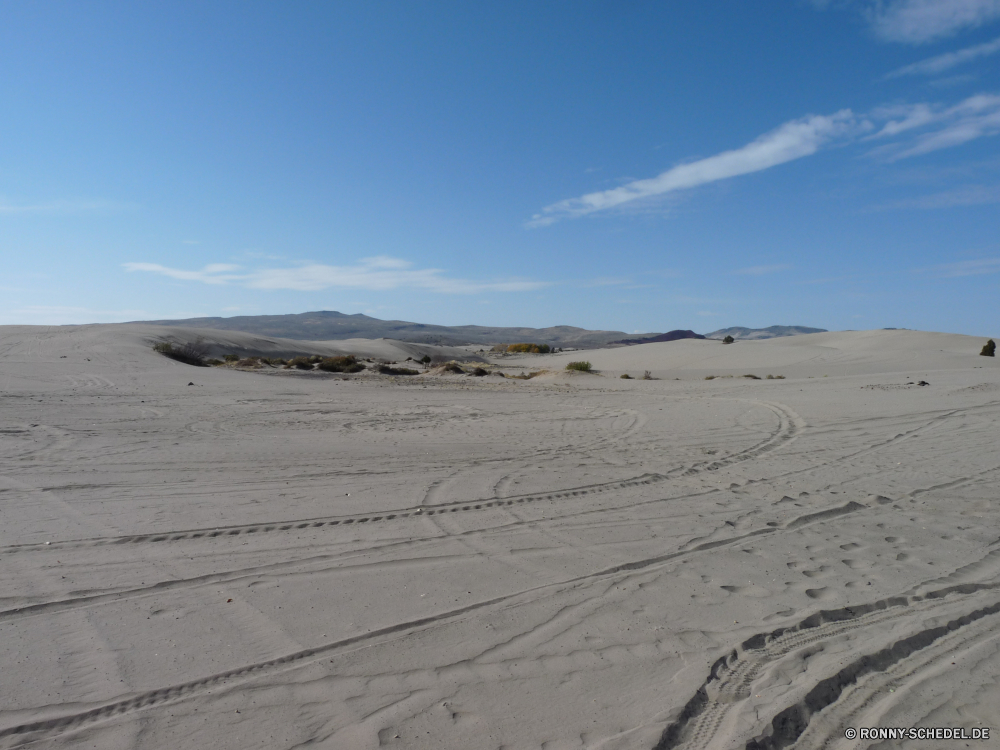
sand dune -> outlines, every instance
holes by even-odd
[[[147,327],[0,327],[0,597],[0,748],[611,748],[863,747],[873,743],[844,740],[845,726],[993,726],[993,739],[973,747],[1000,747],[1000,512],[996,502],[1000,376],[997,360],[977,356],[984,338],[905,331],[826,333],[736,344],[691,340],[595,351],[503,358],[502,366],[557,369],[585,357],[601,372],[518,381],[489,377],[331,378],[290,371],[264,373],[189,367],[152,352]],[[213,345],[288,355],[285,342],[227,332],[212,334]],[[410,344],[337,342],[323,352],[402,359]],[[703,377],[784,374],[785,380]],[[620,380],[648,369],[659,381]],[[902,747],[952,746],[904,740]]]

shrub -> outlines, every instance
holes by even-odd
[[[653,377],[651,376],[651,372],[647,370],[648,371],[644,371],[644,373],[642,377],[643,380],[653,380]]]
[[[314,364],[311,357],[303,356],[299,356],[288,361],[286,368],[293,368],[303,370],[312,370]]]
[[[716,378],[716,376],[712,375],[708,375],[710,376],[705,376],[704,380],[712,380]]]
[[[481,367],[476,367],[470,374],[476,377],[481,377],[485,376],[489,374],[487,370]]]
[[[506,352],[517,353],[548,353],[551,351],[550,346],[546,344],[528,343],[517,343],[515,344],[511,344],[506,347]]]
[[[378,372],[382,374],[393,375],[415,375],[419,374],[419,371],[413,369],[402,367],[393,367],[387,364],[382,364],[377,367]]]
[[[176,361],[195,366],[205,367],[209,366],[206,360],[208,348],[200,338],[196,343],[186,343],[177,348],[168,342],[160,342],[152,346],[154,350]]]
[[[734,343],[735,340],[731,335],[727,335],[723,340],[724,345],[725,344],[730,344]]]
[[[592,364],[588,361],[577,361],[575,362],[569,362],[565,367],[566,370],[586,372],[592,372]]]
[[[749,379],[759,380],[762,379],[758,376],[751,374],[747,374],[742,377]]]
[[[323,358],[317,365],[318,369],[328,372],[337,372],[352,373],[359,372],[365,369],[364,365],[357,361],[356,357],[352,355],[345,355]]]
[[[443,368],[444,372],[447,372],[459,374],[465,374],[465,372],[457,363],[453,362],[449,362],[445,364],[444,363]]]
[[[425,355],[418,361],[425,365],[429,365],[432,360],[430,356],[431,355]]]
[[[766,375],[766,379],[785,379],[785,376],[781,375],[777,375],[777,376],[770,374]]]
[[[239,355],[235,354],[225,354],[222,359],[226,362],[235,362],[240,359]]]
[[[222,360],[212,358],[206,361],[206,364],[210,366],[219,366],[225,364]]]
[[[620,379],[632,379],[630,375],[626,373],[620,376]]]
[[[995,357],[996,344],[991,338],[982,348],[980,355],[982,356]]]

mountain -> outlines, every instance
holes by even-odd
[[[683,339],[703,339],[708,338],[703,335],[697,334],[690,330],[675,330],[666,333],[643,338],[624,339],[611,342],[613,344],[623,344],[628,345],[652,343],[673,341]]]
[[[706,338],[721,339],[728,335],[737,340],[756,340],[815,333],[827,332],[827,329],[804,327],[806,326],[771,326],[766,328],[756,329],[741,327],[733,327],[722,329],[706,334]]]
[[[440,326],[393,320],[387,321],[360,314],[348,315],[333,311],[318,311],[299,314],[197,318],[176,320],[134,321],[138,323],[243,332],[289,339],[323,341],[357,338],[375,339],[386,338],[415,343],[458,346],[467,344],[486,345],[523,342],[542,343],[563,347],[596,348],[628,335],[621,331],[595,331],[569,326],[558,326],[545,328],[468,326]],[[641,334],[646,337],[658,334]]]

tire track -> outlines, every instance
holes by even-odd
[[[208,540],[239,535],[296,531],[305,529],[381,523],[401,519],[448,513],[464,513],[535,502],[565,500],[580,496],[658,483],[679,477],[690,477],[706,471],[713,471],[758,457],[781,447],[798,435],[803,420],[788,407],[768,402],[754,402],[771,410],[779,419],[778,427],[767,438],[748,448],[724,458],[696,463],[659,473],[646,473],[624,480],[580,486],[549,493],[532,493],[504,498],[491,497],[477,500],[408,507],[376,514],[354,514],[214,527],[176,530],[154,533],[88,538],[0,547],[0,554],[58,550],[70,548],[169,542],[198,539]]]
[[[204,678],[133,695],[86,710],[0,729],[0,741],[17,737],[17,746],[81,728],[88,725],[145,709],[183,700],[231,683],[242,683],[264,675],[290,670],[350,647],[362,644],[370,645],[379,639],[446,623],[480,611],[499,606],[506,608],[548,597],[566,589],[655,567],[681,557],[730,545],[740,544],[749,538],[783,531],[796,532],[801,526],[792,519],[781,528],[769,527],[726,540],[708,542],[688,550],[680,550],[655,557],[618,564],[604,569],[558,582],[543,584],[420,618],[400,623],[270,659],[217,673]],[[98,601],[93,597],[78,601],[55,602],[0,613],[0,620],[18,616],[28,616],[51,612],[56,607],[85,606],[113,599],[119,595],[107,594]],[[827,517],[813,519],[810,523],[823,523]],[[968,588],[970,583],[952,588]],[[134,593],[152,593],[145,590],[139,590]]]
[[[707,679],[683,708],[678,718],[666,727],[654,750],[673,750],[679,748],[702,748],[717,738],[723,721],[739,709],[751,693],[750,687],[760,672],[793,651],[855,630],[878,626],[904,617],[930,614],[961,599],[971,599],[979,593],[1000,590],[1000,583],[963,583],[931,591],[924,595],[900,595],[865,604],[817,612],[792,626],[754,635],[714,663]],[[809,716],[837,699],[844,688],[870,672],[882,671],[918,650],[925,648],[945,635],[989,615],[1000,613],[999,601],[951,621],[944,626],[922,630],[873,654],[860,657],[831,677],[818,682],[805,698],[775,715],[770,721],[770,734],[750,740],[746,745],[747,750],[779,750],[795,742],[809,724]]]

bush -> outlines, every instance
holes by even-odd
[[[648,371],[644,371],[644,373],[642,377],[643,380],[653,380],[653,377],[651,376],[651,372],[647,370]]]
[[[723,340],[724,345],[725,344],[730,344],[734,343],[735,340],[731,335],[727,335]]]
[[[759,380],[762,379],[758,376],[751,374],[747,374],[742,377],[749,379]]]
[[[206,361],[206,364],[210,366],[219,366],[225,364],[222,360],[212,358]]]
[[[423,357],[418,360],[421,363],[425,365],[429,365],[432,360],[430,356],[425,354]]]
[[[984,356],[993,357],[995,356],[996,344],[991,338],[983,347],[979,355]]]
[[[781,375],[777,375],[777,376],[770,374],[766,375],[766,379],[785,379],[785,376]]]
[[[518,343],[514,344],[511,344],[506,347],[506,351],[512,353],[549,353],[551,350],[550,346],[546,344],[528,343]]]
[[[481,367],[476,367],[470,374],[476,377],[481,377],[485,376],[489,374],[487,370]]]
[[[387,364],[382,364],[377,367],[379,373],[391,375],[415,375],[419,374],[419,371],[413,369],[402,367],[392,367]]]
[[[522,373],[511,375],[505,375],[506,378],[511,379],[528,380],[536,377],[548,371],[546,370],[535,371],[526,373]]]
[[[569,362],[564,369],[573,371],[590,372],[592,371],[592,364],[588,361],[578,361],[574,362]]]
[[[311,357],[303,356],[299,356],[288,361],[286,368],[293,368],[303,370],[312,370],[314,365]]]
[[[154,350],[174,360],[193,366],[206,367],[210,365],[206,362],[208,348],[200,338],[197,342],[184,344],[179,347],[174,346],[168,342],[160,342],[152,346]]]
[[[620,379],[632,379],[630,375],[626,373],[620,376]]]
[[[717,377],[713,375],[708,375],[710,376],[705,376],[704,380],[713,380]]]
[[[366,369],[364,365],[357,361],[356,357],[352,355],[344,355],[324,358],[317,365],[318,369],[328,372],[349,373],[355,373]]]
[[[444,372],[447,372],[459,374],[465,374],[465,372],[459,365],[454,362],[449,362],[445,364],[444,363],[443,368]]]

